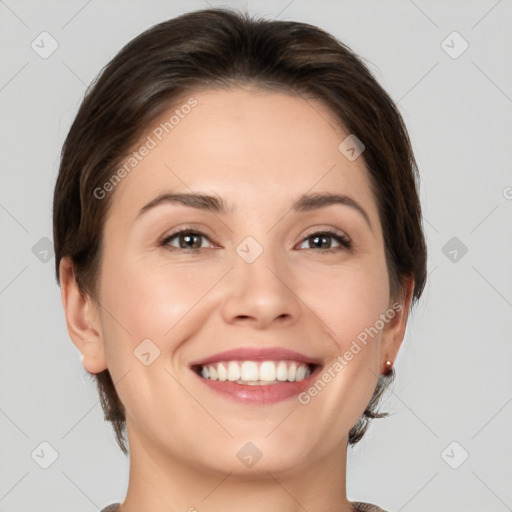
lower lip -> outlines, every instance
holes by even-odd
[[[308,377],[298,382],[280,382],[276,384],[262,385],[245,385],[230,381],[224,381],[205,379],[194,372],[197,377],[207,386],[214,391],[238,402],[260,404],[266,404],[275,403],[295,397],[309,388],[320,369],[318,366]]]

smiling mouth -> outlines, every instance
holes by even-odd
[[[222,361],[201,365],[194,365],[192,368],[199,376],[206,380],[225,382],[233,382],[239,384],[251,386],[261,386],[274,385],[295,382],[299,382],[310,376],[319,366],[315,364],[288,360],[264,361],[256,361],[246,360],[244,361]]]

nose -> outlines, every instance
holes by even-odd
[[[228,323],[249,325],[257,329],[265,329],[273,324],[281,326],[288,325],[298,321],[301,308],[300,300],[293,288],[293,273],[283,260],[279,261],[269,250],[264,250],[260,256],[250,264],[237,254],[234,257],[234,267],[225,283],[226,289],[222,309],[223,318]]]

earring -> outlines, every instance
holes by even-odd
[[[385,364],[385,369],[383,373],[383,375],[387,376],[391,375],[392,371],[393,364],[391,361],[387,360]]]

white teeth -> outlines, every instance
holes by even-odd
[[[266,361],[261,363],[259,371],[259,376],[260,380],[270,382],[276,380],[276,365],[271,361]]]
[[[296,379],[297,364],[294,362],[292,362],[288,369],[288,381],[294,382]]]
[[[300,366],[297,368],[296,381],[300,381],[304,379],[305,377],[306,371],[304,367],[305,366]]]
[[[229,381],[235,381],[239,379],[240,379],[241,375],[240,374],[240,369],[239,365],[235,362],[231,360],[228,364],[227,377]]]
[[[226,366],[222,363],[218,363],[220,364],[217,364],[217,369],[218,379],[221,381],[226,381],[228,377]]]
[[[305,363],[293,361],[264,361],[260,362],[252,361],[233,361],[212,363],[207,366],[203,366],[200,373],[203,378],[211,380],[228,381],[249,385],[260,385],[277,384],[280,382],[291,382],[300,381],[308,377],[311,373],[309,366]]]
[[[217,375],[216,367],[212,365],[210,365],[209,367],[208,365],[209,377],[212,380],[218,380],[218,373]]]
[[[288,372],[286,362],[282,361],[280,361],[277,366],[276,376],[278,381],[287,381],[288,379]]]
[[[241,364],[241,370],[240,372],[241,376],[240,378],[245,381],[259,381],[259,372],[257,363],[252,361],[246,361]],[[239,363],[234,363],[237,364]]]

